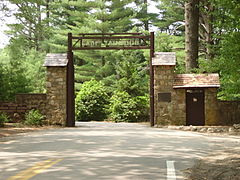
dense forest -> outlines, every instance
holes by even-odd
[[[82,33],[108,33],[135,32],[148,33],[155,30],[155,51],[169,52],[174,51],[177,55],[176,73],[202,73],[215,72],[220,74],[221,86],[217,97],[222,100],[240,100],[240,1],[234,0],[153,0],[158,12],[151,11],[150,0],[17,0],[2,0],[0,4],[0,19],[3,23],[4,17],[11,16],[15,17],[15,23],[8,25],[9,29],[5,32],[10,38],[9,44],[0,51],[0,101],[8,101],[13,99],[16,93],[40,93],[45,92],[45,70],[42,66],[46,53],[65,53],[67,49],[67,32],[75,34]],[[79,51],[74,53],[76,98],[77,116],[78,120],[87,119],[92,120],[97,117],[101,119],[107,118],[109,114],[111,118],[117,121],[138,120],[144,120],[148,115],[148,108],[149,74],[148,70],[149,52],[144,50],[122,50],[110,51]],[[88,101],[88,105],[83,103]]]

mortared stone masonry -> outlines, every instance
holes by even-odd
[[[67,71],[67,62],[68,64],[67,54],[47,54],[44,65],[47,69],[46,85],[47,97],[47,104],[46,109],[47,107],[46,114],[47,120],[49,124],[55,124],[65,126],[66,124],[66,97]]]
[[[217,91],[220,86],[218,74],[176,74],[175,71],[176,60],[175,53],[171,52],[157,52],[152,61],[153,65],[154,77],[154,124],[159,125],[186,125],[187,120],[187,105],[186,101],[187,91],[196,90],[200,89],[204,95],[204,125],[231,125],[240,123],[240,101],[219,101],[217,98]],[[64,126],[66,125],[66,115],[67,73],[67,65],[68,63],[67,54],[47,54],[44,65],[46,68],[46,94],[17,94],[14,102],[0,102],[0,112],[6,112],[15,122],[23,119],[26,112],[32,109],[38,109],[46,118],[49,124],[56,124]]]
[[[187,114],[186,92],[190,90],[201,90],[204,95],[204,125],[231,125],[240,123],[240,102],[226,101],[219,101],[217,98],[217,91],[220,86],[218,74],[175,74],[176,57],[174,52],[157,52],[153,60],[154,78],[154,117],[156,125],[186,125]]]

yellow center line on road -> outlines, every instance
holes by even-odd
[[[22,171],[16,175],[9,178],[6,180],[27,180],[38,174],[39,174],[44,171],[44,170],[49,168],[55,164],[63,160],[64,159],[49,159],[38,163],[31,167],[23,171]]]

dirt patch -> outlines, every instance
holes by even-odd
[[[47,126],[35,127],[31,127],[25,126],[21,124],[17,123],[6,123],[4,127],[0,128],[0,138],[5,137],[6,137],[18,134],[26,133],[36,131],[55,128],[60,128],[60,126]]]
[[[237,149],[220,152],[216,152],[213,154],[196,162],[194,166],[193,167],[186,170],[184,172],[186,176],[186,180],[240,180],[240,149],[239,147],[235,148]]]

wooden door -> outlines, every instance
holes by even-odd
[[[204,90],[202,89],[190,89],[186,90],[186,125],[200,126],[204,126],[205,125],[205,121],[204,104]]]

